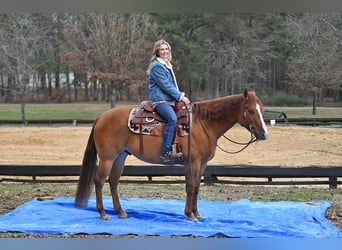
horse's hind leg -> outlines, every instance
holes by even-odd
[[[94,181],[95,182],[96,202],[96,206],[97,210],[100,214],[101,219],[106,220],[110,219],[108,215],[105,213],[103,205],[103,197],[102,190],[105,183],[106,179],[110,172],[112,167],[113,161],[114,160],[109,159],[105,159],[105,160],[100,158],[99,165],[97,169]]]
[[[125,152],[120,153],[116,159],[113,165],[109,178],[110,188],[113,202],[114,208],[118,213],[119,218],[127,218],[128,216],[126,212],[122,209],[119,199],[118,189],[117,189],[119,181],[120,178],[123,171],[124,165],[127,155],[128,154],[124,151]]]

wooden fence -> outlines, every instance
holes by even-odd
[[[202,179],[205,184],[219,183],[265,185],[308,185],[327,184],[331,188],[337,188],[337,185],[342,183],[337,177],[342,177],[342,166],[293,166],[289,167],[275,166],[247,165],[240,164],[236,165],[218,164],[220,165],[208,165]],[[20,177],[28,176],[32,177],[31,181],[38,181],[36,177],[78,176],[80,172],[80,165],[0,165],[0,181],[13,180],[23,181],[23,179],[13,179],[14,176]],[[175,180],[171,178],[166,178],[162,180],[152,180],[156,177],[177,176],[184,176],[184,167],[179,165],[172,166],[158,165],[126,165],[122,176],[133,177],[148,177],[142,182],[184,182],[185,179],[181,180]],[[227,179],[226,177],[242,177],[243,181],[232,178]],[[263,181],[255,181],[255,178],[263,178]],[[58,181],[62,182],[69,180],[67,178]],[[46,181],[51,182],[54,180],[50,178]],[[275,181],[274,178],[281,179],[280,181]],[[132,179],[132,182],[141,181]],[[307,181],[306,178],[315,179]],[[253,181],[247,180],[253,177]],[[6,177],[12,177],[11,179]],[[295,179],[301,179],[300,181]]]

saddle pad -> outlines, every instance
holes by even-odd
[[[128,123],[128,127],[131,132],[138,134],[156,136],[162,136],[163,131],[165,126],[165,120],[158,115],[150,112],[142,112],[142,110],[138,108],[133,108],[129,114]],[[176,135],[181,137],[189,135],[189,128],[188,117],[186,111],[183,110],[177,114],[179,115],[176,130]]]
[[[135,115],[139,110],[138,108],[133,108],[130,113],[129,115],[128,122],[128,128],[129,128],[131,132],[139,134],[147,135],[151,135],[160,136],[162,135],[163,124],[165,124],[163,122],[154,120],[152,124],[151,122],[153,121],[148,119],[150,118],[144,118],[147,119],[141,126],[143,127],[141,129],[134,125],[133,127],[132,121]],[[151,121],[150,122],[150,123],[147,122]]]

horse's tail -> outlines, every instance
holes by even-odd
[[[97,156],[97,152],[94,141],[94,129],[97,119],[93,125],[88,141],[85,151],[80,172],[80,176],[78,181],[78,185],[75,200],[75,207],[86,207],[88,203],[89,197],[90,196],[94,186],[94,178],[96,170]]]

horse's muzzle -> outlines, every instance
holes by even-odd
[[[266,128],[266,132],[264,129],[258,130],[253,127],[255,126],[250,125],[249,127],[249,131],[253,134],[254,134],[255,137],[257,141],[262,140],[266,140],[268,136],[268,132]]]
[[[253,131],[256,139],[256,140],[260,141],[258,140],[266,140],[268,137],[268,133],[264,131]]]

